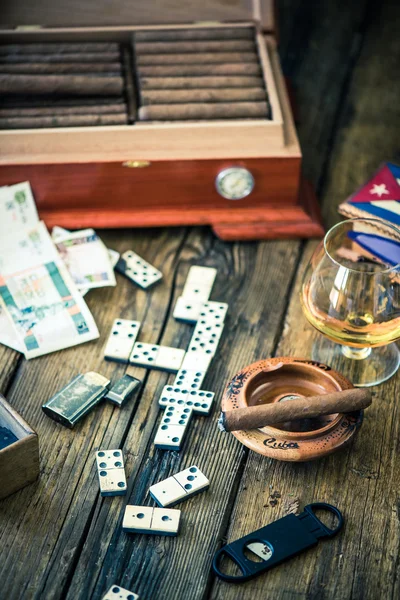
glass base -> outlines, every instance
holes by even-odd
[[[395,343],[385,346],[374,348],[364,348],[360,349],[343,346],[335,343],[326,338],[320,337],[314,342],[312,352],[312,359],[327,364],[345,376],[357,387],[370,387],[381,383],[387,380],[395,374],[400,365],[400,353],[399,349]]]

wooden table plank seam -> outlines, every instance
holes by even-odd
[[[180,266],[179,260],[179,256],[185,245],[189,232],[187,228],[186,234],[177,249],[174,260],[175,264],[169,296],[169,300],[166,307],[164,319],[157,336],[155,343],[159,344],[163,337],[165,329],[172,314],[176,283],[177,274]],[[140,392],[135,400],[135,404],[120,442],[119,447],[123,448],[130,428],[135,418],[136,413],[146,389],[146,385],[152,371],[140,369],[145,372]],[[93,506],[93,513],[94,515],[97,507],[96,513],[100,514],[103,505],[107,502],[107,498],[99,498],[97,503]],[[130,495],[135,484],[135,480],[132,477],[128,478],[127,495]],[[150,435],[147,444],[146,449],[141,460],[144,461],[147,454],[147,449],[151,447],[153,443],[153,435]],[[89,532],[91,526],[95,525],[92,519],[88,519],[86,526],[86,532]],[[70,581],[66,581],[63,593],[64,598],[67,594]],[[81,540],[80,548],[82,549],[86,541],[86,535]],[[80,552],[76,555],[75,564],[79,563],[80,557]],[[121,526],[123,516],[122,512],[119,517],[119,521],[118,525]],[[132,367],[127,365],[125,372],[132,372]],[[152,432],[156,432],[157,420],[154,422]],[[153,408],[150,404],[149,411]],[[146,315],[144,315],[143,322],[146,318]],[[119,411],[116,407],[114,410]]]
[[[139,470],[143,461],[148,452],[148,449],[152,444],[153,435],[151,434],[148,438],[146,448],[143,455],[142,461],[138,464],[135,465],[135,471]],[[167,310],[162,330],[160,331],[158,341],[161,341],[164,331],[165,325],[168,321],[170,315],[167,314]],[[156,407],[155,414],[155,420],[151,419],[153,423],[153,427],[152,432],[154,432],[159,415],[158,407]],[[168,307],[169,312],[172,306],[172,298],[174,294],[175,290],[174,285],[170,293],[170,301]],[[176,270],[180,268],[179,258],[176,261]],[[135,481],[133,477],[131,480],[131,487],[135,486]],[[142,389],[142,394],[146,393],[146,385],[144,385]],[[129,422],[131,424],[135,417],[135,415],[132,415]],[[162,381],[162,385],[159,387],[161,392],[161,390],[166,381]],[[152,403],[149,408],[150,412],[152,411],[154,405]],[[162,374],[157,374],[157,377],[162,377],[165,379]],[[136,405],[140,406],[141,397]],[[146,380],[146,384],[149,376],[152,374],[148,373]],[[176,279],[176,273],[175,271],[174,282]],[[129,431],[129,425],[125,431]],[[149,420],[146,415],[146,421],[150,421]],[[124,443],[125,441],[126,435],[124,435]],[[119,521],[122,517],[120,514]],[[128,495],[130,491],[128,488]],[[68,587],[66,585],[66,590]]]
[[[45,505],[35,494],[22,491],[13,496],[18,534],[23,543],[34,539],[24,558],[20,540],[13,539],[11,503],[3,505],[10,524],[1,537],[12,558],[6,561],[4,590],[9,600],[17,599],[18,584],[22,582],[26,600],[58,598],[99,600],[112,580],[139,593],[141,599],[174,600],[192,599],[257,600],[271,595],[278,600],[350,600],[374,600],[378,596],[397,599],[399,591],[399,495],[396,487],[399,471],[399,431],[395,381],[380,388],[358,438],[342,453],[308,465],[288,465],[269,461],[241,449],[238,443],[214,432],[214,423],[196,419],[180,456],[153,450],[152,439],[160,414],[155,402],[167,378],[164,374],[147,373],[139,398],[124,413],[105,406],[75,432],[67,452],[58,446],[54,429],[38,418],[47,466],[42,465],[42,478],[48,488]],[[305,118],[299,127],[300,139],[305,146],[304,167],[324,199],[324,213],[330,225],[335,221],[337,200],[345,198],[382,154],[397,149],[389,98],[396,98],[395,59],[398,42],[388,36],[400,11],[393,3],[321,3],[314,1],[307,8],[300,0],[284,0],[283,25],[287,32],[282,53],[298,84],[300,105]],[[218,298],[234,299],[227,334],[222,343],[220,356],[206,383],[220,392],[222,383],[245,363],[267,355],[308,353],[316,336],[305,324],[298,302],[300,277],[313,245],[287,242],[287,267],[279,257],[280,244],[223,244],[198,228],[179,233],[172,262],[166,235],[161,241],[153,233],[137,234],[146,258],[156,257],[167,268],[168,308],[165,293],[156,290],[144,300],[141,295],[126,295],[126,285],[119,282],[118,293],[125,297],[118,304],[129,317],[138,304],[146,327],[144,336],[157,333],[157,339],[178,345],[188,338],[189,330],[175,326],[168,317],[186,263],[209,261],[221,268],[223,281],[217,282]],[[345,509],[346,525],[343,534],[266,576],[241,587],[222,584],[210,572],[211,556],[221,542],[231,540],[283,515],[285,499],[292,494],[299,498],[302,506],[317,495]],[[200,459],[210,470],[212,485],[208,493],[187,502],[182,534],[175,541],[125,537],[120,531],[123,504],[98,498],[96,478],[90,458],[96,445],[119,443],[122,439],[131,481],[126,501],[143,500],[149,484],[179,469],[183,462]],[[1,348],[0,354],[5,370],[0,377],[17,409],[36,419],[23,396],[42,377],[45,393],[52,391],[50,380],[55,371],[38,361],[38,376],[32,377],[33,367],[20,360],[15,368],[16,353]],[[82,347],[74,351],[75,360],[68,351],[64,375],[94,354]],[[89,297],[89,303],[100,316],[100,301],[117,296],[99,292],[98,301]],[[282,496],[274,507],[269,505],[270,490],[278,489]],[[262,294],[251,274],[253,269],[268,291]],[[35,540],[36,531],[48,527],[56,532],[47,531],[44,539]],[[277,268],[260,269],[261,260],[276,262]],[[65,481],[75,486],[72,495],[62,489]],[[38,551],[50,554],[51,560],[35,558]],[[31,524],[36,508],[41,528]],[[51,462],[52,443],[60,457]],[[128,242],[122,233],[118,249]],[[386,96],[378,90],[391,85]],[[100,323],[108,323],[109,317],[103,314]],[[369,118],[378,113],[379,124]],[[266,311],[259,310],[257,303],[265,304]],[[85,436],[93,438],[90,444],[81,439]],[[281,279],[272,285],[267,278]],[[26,520],[17,516],[26,510]]]
[[[385,447],[384,441],[387,422],[386,420],[379,445],[380,450],[378,466],[378,472],[376,478],[367,478],[367,485],[368,491],[366,499],[363,510],[359,539],[357,547],[357,555],[360,555],[362,549],[364,529],[366,525],[366,515],[368,508],[372,511],[375,504],[374,500],[379,487],[378,481],[380,476],[380,472],[382,467],[382,454]],[[357,569],[354,569],[354,573],[353,578],[351,584],[351,597],[353,596],[353,592],[356,578],[357,574]],[[369,503],[369,494],[371,487],[372,489],[373,500]]]
[[[185,455],[187,451],[190,447],[190,451],[192,451],[192,448],[190,446],[190,442],[192,438],[196,439],[197,434],[198,436],[198,431],[203,428],[206,427],[208,430],[208,424],[202,423],[200,429],[200,421],[199,424],[195,424],[195,426],[193,430],[193,436],[190,436],[188,445],[184,450]],[[139,490],[135,490],[135,495],[133,499],[132,498],[132,503],[137,503],[136,500],[137,497],[140,497],[140,490],[138,489]],[[120,561],[122,561],[125,566],[127,564],[126,563],[123,558],[123,555],[119,551]],[[222,445],[221,437],[216,436],[216,440],[217,439],[219,444],[221,443]],[[231,345],[227,339],[226,344],[229,348]],[[141,474],[141,478],[143,475],[143,467],[142,465]],[[114,546],[114,542],[112,541],[113,537],[110,540],[113,546]],[[121,548],[121,549],[126,546],[125,542]],[[136,479],[138,479],[140,475],[137,475]],[[146,480],[147,476],[142,477]],[[224,347],[221,352],[224,353]],[[203,430],[203,437],[205,433],[203,429]],[[146,448],[145,454],[148,452]],[[220,376],[216,375],[214,376],[220,378],[218,377]],[[164,474],[168,476],[169,473]],[[225,445],[226,441],[222,444]],[[232,445],[231,441],[229,445]],[[126,587],[129,587],[128,583]],[[98,586],[96,586],[96,589],[98,589]],[[140,540],[138,543],[141,544]],[[128,501],[131,502],[131,499]],[[230,438],[226,438],[227,440]],[[104,587],[102,586],[100,585],[100,587]],[[71,592],[73,594],[72,589]],[[278,247],[280,247],[279,244]],[[222,377],[225,378],[225,376]],[[229,331],[229,326],[228,329]],[[152,482],[147,482],[150,483]]]
[[[330,153],[332,145],[336,142],[336,126],[341,117],[342,117],[343,105],[348,93],[349,84],[353,76],[354,70],[356,68],[357,56],[354,57],[354,64],[351,65],[351,68],[347,68],[347,71],[345,75],[345,82],[341,85],[340,100],[337,104],[333,123],[330,129],[329,140],[327,144],[319,174],[317,178],[318,185],[318,189],[321,193],[326,189],[328,181],[327,174],[331,164],[330,159]],[[311,594],[312,584],[312,580],[309,580],[306,593],[300,597],[308,597],[306,598],[317,597],[319,598],[326,597],[321,595],[321,589],[315,595],[315,589],[313,594]],[[317,482],[319,477],[318,473],[322,474],[325,467],[325,460],[317,468],[317,474],[313,482],[312,493],[314,496],[317,489]],[[260,585],[249,586],[247,598],[253,593],[255,589],[259,589],[261,592],[262,585],[260,582]],[[282,333],[283,338],[287,337],[288,333],[287,328],[290,328],[289,321],[285,321]],[[357,39],[356,43],[352,42],[353,53],[356,55],[362,50],[356,46],[358,46],[359,39]],[[289,307],[289,311],[292,311],[293,303],[297,301],[298,296],[294,297],[292,296]],[[288,590],[288,597],[292,598],[295,597],[295,592],[293,586],[290,591]],[[287,596],[281,586],[279,597],[284,598]],[[222,585],[218,585],[217,589],[221,592],[227,588]],[[233,593],[225,596],[228,598],[235,597]],[[250,456],[247,467],[249,467],[252,461]],[[349,448],[348,451],[347,458],[350,456],[351,448]],[[238,534],[235,534],[232,539],[238,538]],[[235,596],[237,598],[241,597],[238,593]],[[263,597],[262,593],[260,593],[258,597]],[[278,353],[281,353],[278,345]],[[253,461],[257,462],[256,456]],[[290,353],[292,353],[292,348],[290,348]],[[284,348],[282,354],[286,352]],[[275,587],[274,595],[277,591]],[[306,495],[310,496],[309,491]],[[338,543],[342,544],[341,539]],[[233,521],[235,520],[236,516],[235,514]],[[245,501],[244,497],[241,502]]]
[[[112,414],[115,414],[116,414],[115,411],[110,410],[108,411],[109,417],[109,422],[112,419]],[[107,409],[105,412],[104,408],[101,412],[102,413],[107,412]],[[97,416],[99,417],[100,411]],[[93,480],[94,485],[96,486],[96,485]],[[92,488],[95,489],[96,489],[96,487]],[[56,546],[53,547],[56,549]],[[103,421],[103,425],[104,427],[104,423]],[[67,512],[64,514],[68,514]],[[43,363],[44,362],[40,363],[43,364]],[[72,439],[74,439],[73,437]],[[54,427],[54,424],[53,425]]]

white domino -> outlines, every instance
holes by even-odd
[[[188,283],[188,280],[185,284],[181,298],[187,300],[191,300],[197,303],[203,303],[208,300],[211,292],[211,287],[205,286],[200,283]]]
[[[200,266],[192,266],[189,270],[188,274],[182,293],[182,297],[186,298],[190,298],[199,302],[203,302],[209,299],[217,272],[215,268],[204,267]]]
[[[140,329],[140,323],[141,322],[123,319],[115,319],[104,351],[104,357],[108,360],[127,363],[129,358]]]
[[[149,490],[150,494],[160,507],[172,506],[197,494],[205,490],[209,487],[210,483],[206,476],[200,470],[194,465],[150,487]]]
[[[224,320],[228,309],[228,305],[224,303],[207,302],[203,304],[195,329],[183,362],[181,366],[181,370],[191,371],[198,370],[206,373],[213,358],[217,350],[224,326]]]
[[[207,372],[213,358],[213,354],[211,353],[202,352],[200,348],[196,348],[195,350],[191,351],[192,350],[187,351],[181,364],[180,369],[185,369],[189,371],[193,371],[194,370]]]
[[[154,508],[152,507],[147,507],[131,505],[126,505],[122,526],[124,531],[140,533],[146,533],[151,531],[151,526]]]
[[[223,323],[228,309],[228,304],[211,301],[204,302],[200,302],[190,297],[189,298],[182,296],[178,298],[173,315],[176,320],[178,320],[189,323],[194,323],[201,322],[202,324],[211,325]]]
[[[210,484],[208,479],[200,470],[196,465],[192,465],[192,466],[178,473],[173,476],[176,481],[184,488],[187,494],[187,498],[201,492],[209,488]]]
[[[113,450],[99,450],[96,454],[96,459],[98,474],[101,496],[106,496],[125,495],[127,490],[123,456],[121,449],[115,449]]]
[[[156,447],[160,449],[167,450],[178,451],[180,448],[184,438],[189,423],[189,419],[185,424],[181,425],[176,425],[160,424],[159,428],[154,439],[154,443]]]
[[[194,330],[191,342],[198,342],[202,341],[214,340],[217,345],[223,333],[224,326],[224,322],[220,323],[207,324],[207,323],[198,322]]]
[[[189,408],[192,408],[193,412],[197,414],[209,415],[211,410],[215,396],[214,392],[199,390],[189,392],[186,404]]]
[[[208,301],[203,304],[202,307],[199,318],[200,324],[205,325],[210,325],[221,324],[224,322],[227,312],[228,308],[228,304],[220,302]]]
[[[188,347],[188,352],[202,352],[208,355],[214,356],[217,350],[218,344],[223,331],[223,327],[218,328],[214,325],[202,326],[198,323],[195,330]]]
[[[172,372],[177,372],[180,368],[185,356],[185,351],[181,349],[138,342],[134,345],[128,362],[134,365],[153,369],[166,370]]]
[[[163,389],[159,402],[160,406],[165,408],[165,414],[172,412],[183,415],[186,408],[197,414],[209,414],[215,397],[214,392],[200,390],[182,391],[177,387],[166,385]],[[186,411],[190,418],[191,415]]]
[[[203,301],[198,301],[190,297],[187,298],[181,295],[177,300],[176,304],[174,309],[173,316],[176,320],[188,323],[196,323],[199,318],[203,304]]]
[[[171,509],[157,508],[157,507],[153,509],[153,517],[151,527],[151,532],[156,534],[165,535],[170,535],[174,536],[177,535],[179,529],[180,515],[180,510],[176,509]]]
[[[164,507],[173,506],[186,499],[187,495],[186,491],[174,477],[170,477],[150,487],[149,492],[151,496],[160,507]]]
[[[187,390],[183,390],[174,386],[165,386],[160,397],[159,401],[159,405],[163,407],[172,406],[177,406],[177,407],[181,406],[185,403],[187,396]]]
[[[176,509],[155,508],[139,506],[127,505],[126,507],[122,526],[124,531],[134,533],[155,534],[176,536],[179,530],[180,518],[181,511]]]
[[[210,413],[215,395],[213,392],[205,391],[196,389],[192,389],[194,384],[188,389],[177,386],[175,382],[172,386],[165,386],[160,397],[159,402],[160,407],[166,409],[154,439],[155,446],[160,449],[167,450],[179,451],[183,442],[189,424],[193,413],[207,415]]]
[[[178,372],[174,381],[173,386],[179,388],[183,390],[199,390],[204,379],[206,375],[206,370],[191,369],[181,368]]]
[[[114,584],[109,590],[102,600],[139,600],[139,596],[128,590]]]
[[[183,297],[196,299],[199,301],[206,301],[210,296],[213,285],[216,277],[217,271],[215,268],[204,267],[200,266],[192,266],[189,271],[183,290],[182,295]]]
[[[166,407],[161,423],[161,425],[187,425],[188,421],[189,421],[194,409],[185,403],[183,406],[175,406],[172,404]]]
[[[142,288],[147,289],[162,279],[162,273],[134,252],[130,250],[123,253],[115,268],[119,272],[127,277]]]
[[[196,323],[201,313],[203,304],[209,299],[217,272],[217,270],[213,268],[197,266],[192,266],[189,271],[183,290],[182,294],[177,300],[174,310],[173,316],[177,320],[189,323]]]

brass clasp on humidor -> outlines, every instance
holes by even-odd
[[[129,160],[131,161],[125,161],[122,165],[123,167],[132,168],[142,168],[147,167],[151,165],[151,162],[149,161]]]

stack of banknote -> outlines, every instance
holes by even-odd
[[[116,285],[114,266],[119,257],[118,253],[107,249],[93,229],[70,232],[61,228],[55,228],[51,237],[44,223],[40,222],[29,182],[0,188],[0,342],[22,353],[29,359],[98,338],[99,334],[95,321],[83,297],[86,292],[93,288]]]

